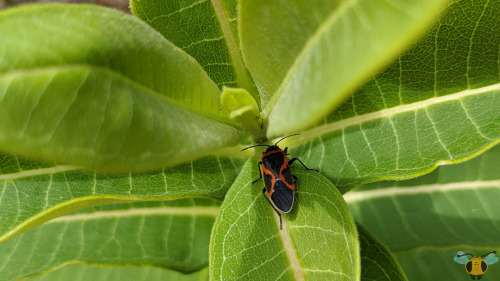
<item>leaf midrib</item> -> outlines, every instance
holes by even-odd
[[[176,199],[180,199],[181,197],[175,195],[165,196],[147,196],[145,197],[135,196],[103,195],[88,195],[90,196],[79,197],[60,203],[35,214],[21,223],[16,225],[10,230],[4,233],[0,233],[0,243],[12,238],[21,233],[37,226],[49,220],[54,219],[57,223],[57,217],[64,213],[66,213],[87,207],[109,204],[114,204],[138,202],[151,201],[160,201]],[[208,214],[213,214],[214,210],[211,210]],[[218,214],[218,207],[216,207]]]
[[[395,115],[403,113],[416,111],[422,109],[428,108],[431,106],[447,102],[456,101],[469,97],[487,93],[491,93],[495,91],[500,91],[500,83],[480,88],[472,89],[468,89],[460,92],[437,97],[430,98],[425,100],[409,104],[406,104],[384,109],[377,111],[361,115],[358,115],[332,123],[319,126],[305,132],[301,133],[301,135],[296,138],[297,142],[293,145],[297,145],[329,133],[347,128],[349,127],[384,118],[390,118]]]
[[[50,175],[67,172],[81,170],[82,168],[77,166],[69,165],[59,165],[48,168],[41,168],[28,170],[24,170],[14,173],[0,174],[0,181],[12,181],[24,178],[31,177],[41,176],[46,175]]]
[[[249,91],[252,89],[252,84],[245,65],[240,49],[236,43],[235,37],[231,29],[228,18],[220,1],[221,0],[211,0],[211,3],[214,9],[217,19],[220,24],[222,33],[229,51],[229,55],[233,64],[235,72],[237,84],[241,87]]]
[[[82,70],[90,72],[103,72],[116,79],[121,80],[142,92],[165,103],[185,110],[208,119],[234,127],[238,129],[238,125],[228,119],[216,115],[208,112],[198,110],[160,93],[136,81],[120,72],[105,67],[83,63],[81,64],[50,65],[32,68],[17,69],[8,71],[0,74],[0,79],[11,79],[24,76],[31,73],[41,73],[47,71],[58,73],[63,73],[72,70]]]
[[[372,190],[360,191],[353,191],[345,194],[344,198],[347,203],[352,203],[360,201],[368,201],[380,198],[392,198],[396,196],[404,195],[409,196],[409,195],[428,194],[436,192],[447,192],[461,190],[470,190],[477,191],[481,189],[500,188],[500,180],[491,180],[489,181],[475,181],[463,182],[441,183],[404,187],[396,187],[380,188]]]
[[[299,281],[305,280],[303,272],[302,267],[295,248],[287,225],[286,220],[283,220],[283,229],[279,231],[280,236],[286,253],[289,261],[290,261],[290,267],[291,267],[296,280]]]
[[[83,221],[104,219],[111,218],[121,218],[142,216],[161,215],[175,215],[198,216],[205,216],[216,217],[219,211],[220,207],[216,206],[186,206],[182,207],[166,207],[144,208],[137,208],[122,210],[101,211],[90,213],[85,213],[62,216],[54,219],[47,223],[73,222],[76,221]]]

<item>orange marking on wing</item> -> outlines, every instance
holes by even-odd
[[[288,183],[285,178],[283,174],[283,170],[284,170],[288,167],[289,167],[287,158],[285,156],[283,165],[281,166],[279,176],[282,181],[286,184],[286,186],[292,190],[294,190],[294,185],[292,181],[292,183]]]
[[[273,196],[272,195],[274,191],[274,185],[276,178],[274,174],[268,170],[266,169],[264,169],[264,174],[266,175],[270,175],[272,178],[271,184],[272,183],[270,190],[268,192],[269,196]]]

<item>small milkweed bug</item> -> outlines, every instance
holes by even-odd
[[[465,264],[465,268],[467,272],[473,280],[480,280],[482,276],[487,270],[489,265],[496,263],[500,260],[496,255],[496,251],[493,251],[486,254],[477,258],[470,253],[465,253],[462,251],[458,251],[456,256],[454,257],[454,261],[460,264]],[[467,258],[467,254],[468,255],[473,257],[471,259]]]
[[[294,199],[295,184],[298,178],[292,174],[289,166],[298,161],[307,170],[317,171],[318,170],[308,168],[299,158],[293,158],[288,162],[286,155],[290,155],[287,152],[288,146],[283,151],[277,144],[286,138],[297,135],[299,134],[293,134],[282,138],[273,145],[255,145],[244,148],[242,151],[257,146],[265,146],[269,147],[263,152],[262,158],[258,165],[260,177],[252,182],[252,184],[262,179],[261,165],[264,172],[264,178],[265,186],[262,193],[266,199],[280,218],[280,229],[282,229],[282,219],[280,211],[284,213],[289,213],[293,205]],[[265,193],[272,199],[270,201],[265,194]]]

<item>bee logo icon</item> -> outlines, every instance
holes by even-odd
[[[454,258],[454,262],[461,264],[465,264],[465,269],[470,275],[473,280],[480,280],[485,272],[487,271],[489,265],[496,263],[500,260],[496,255],[496,251],[490,252],[482,256],[477,257],[477,258],[470,253],[465,253],[462,251],[458,251],[456,256]],[[467,256],[468,255],[472,257],[470,260]]]

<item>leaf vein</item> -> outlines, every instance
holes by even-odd
[[[311,139],[323,135],[367,122],[373,121],[403,113],[415,111],[422,109],[426,109],[430,106],[458,100],[480,95],[490,93],[495,93],[500,90],[500,83],[499,83],[488,86],[474,89],[468,89],[460,92],[442,96],[430,98],[425,100],[409,104],[404,104],[378,111],[352,117],[328,124],[317,127],[304,132],[296,138],[298,140],[293,144],[298,145]]]

